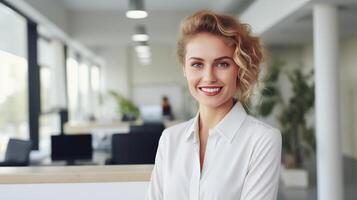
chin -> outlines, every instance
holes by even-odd
[[[216,109],[222,107],[223,107],[232,99],[224,100],[221,99],[221,100],[216,99],[218,100],[212,99],[197,99],[200,105],[204,105],[204,106]]]

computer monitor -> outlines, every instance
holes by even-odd
[[[90,134],[79,134],[77,135],[52,135],[51,138],[51,157],[52,161],[67,161],[67,165],[68,163],[70,165],[75,163],[75,161],[80,160],[91,160],[92,158],[93,153],[92,142],[92,135]]]
[[[163,120],[162,109],[161,105],[145,105],[140,107],[140,111],[141,117],[144,122],[145,123],[149,123],[162,122]]]

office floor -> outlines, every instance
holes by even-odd
[[[284,188],[280,189],[278,196],[278,200],[317,200],[317,191],[316,187],[309,187],[311,188],[303,189],[298,189]],[[353,185],[346,185],[344,189],[344,200],[356,200],[357,198],[357,189],[356,191],[357,185],[355,184]]]
[[[344,200],[357,200],[357,161],[353,159],[346,157],[344,157],[344,167],[343,165],[344,173]],[[316,183],[306,189],[286,188],[282,185],[279,187],[278,200],[317,200],[317,190]]]

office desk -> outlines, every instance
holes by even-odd
[[[140,121],[132,122],[133,123],[127,122],[123,122],[117,121],[119,122],[69,122],[65,123],[64,127],[64,131],[66,134],[70,134],[91,133],[104,133],[102,134],[111,133],[128,133],[130,125],[139,125],[143,124],[143,121],[138,120]],[[165,120],[164,123],[165,127],[167,128],[183,121],[181,120],[172,120],[174,121]]]
[[[47,183],[88,183],[111,182],[145,182],[149,181],[153,167],[153,165],[113,165],[111,166],[72,166],[40,167],[0,167],[0,184],[24,184]]]
[[[97,132],[106,133],[110,132],[111,133],[115,132],[118,133],[128,133],[129,131],[130,123],[128,122],[66,122],[64,126],[64,132],[67,134],[73,134],[90,133]],[[136,122],[135,124],[140,124],[140,122]]]

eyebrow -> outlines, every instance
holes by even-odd
[[[227,56],[221,56],[223,57],[216,58],[214,61],[222,60],[223,59],[228,59],[233,60],[231,57]],[[203,61],[204,59],[197,57],[190,57],[188,60],[194,59],[192,60],[198,60]]]

